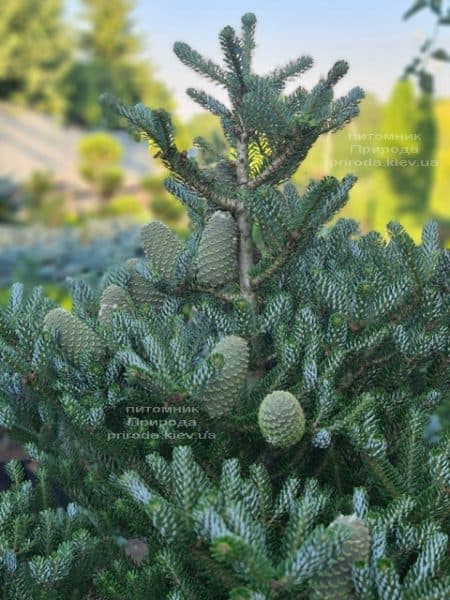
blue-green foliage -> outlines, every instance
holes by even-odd
[[[416,246],[398,223],[388,224],[389,240],[372,232],[362,235],[354,221],[341,220],[328,229],[325,224],[343,206],[355,177],[324,178],[300,192],[288,181],[320,134],[339,128],[358,112],[359,88],[334,101],[332,88],[348,69],[340,60],[310,92],[301,87],[285,95],[285,83],[308,68],[312,60],[303,57],[261,78],[250,69],[255,18],[245,14],[241,39],[230,26],[219,34],[226,65],[216,65],[182,43],[174,47],[181,60],[228,90],[229,107],[198,91],[189,94],[220,117],[230,148],[218,161],[203,165],[177,147],[169,114],[140,105],[129,107],[107,97],[106,102],[153,143],[173,175],[166,187],[189,208],[193,229],[183,248],[158,224],[144,230],[145,259],[130,261],[107,272],[96,287],[74,281],[72,317],[57,311],[58,318],[46,317],[55,306],[37,289],[27,298],[19,284],[13,287],[9,304],[0,314],[0,424],[25,445],[27,452],[88,518],[96,541],[112,549],[72,581],[102,598],[129,598],[295,600],[317,598],[318,590],[350,590],[345,597],[376,600],[442,598],[450,594],[447,536],[450,515],[449,442],[444,431],[433,442],[424,436],[431,415],[449,400],[449,254],[440,249],[436,224],[425,225],[422,243]],[[258,424],[258,410],[267,393],[288,391],[301,405],[306,430],[279,447],[266,443]],[[213,286],[200,277],[211,257],[236,261],[236,277],[215,277]],[[229,213],[223,223],[238,235],[238,257],[233,236],[211,236],[209,224],[221,221],[220,210]],[[371,549],[353,563],[351,546]],[[0,540],[10,532],[10,524],[0,525]],[[58,580],[50,578],[47,589],[57,590]],[[96,360],[89,350],[95,338]],[[18,535],[20,546],[26,545],[26,536]],[[170,270],[160,267],[169,256]],[[11,574],[1,574],[11,586]],[[0,551],[10,552],[6,541]],[[27,573],[20,578],[26,588]]]
[[[15,280],[22,280],[41,284],[48,283],[62,284],[67,277],[83,277],[92,282],[102,275],[109,267],[126,258],[140,255],[139,238],[139,228],[135,226],[122,226],[118,223],[108,226],[104,223],[97,232],[93,226],[91,232],[69,228],[63,231],[33,228],[29,231],[17,231],[17,228],[4,228],[1,233],[3,239],[0,248],[0,287],[9,286]]]

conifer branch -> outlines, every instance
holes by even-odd
[[[448,438],[429,426],[447,399],[449,342],[447,333],[450,254],[440,249],[437,225],[426,226],[420,247],[397,225],[390,225],[390,243],[374,232],[361,236],[356,223],[344,218],[327,228],[323,227],[346,202],[355,177],[326,177],[309,185],[301,194],[287,181],[322,131],[339,128],[357,114],[361,91],[357,88],[334,103],[332,87],[349,69],[342,60],[310,92],[300,87],[291,95],[282,94],[285,82],[309,66],[309,59],[299,59],[263,78],[252,71],[255,16],[244,14],[242,38],[229,26],[220,35],[226,66],[215,65],[185,44],[175,46],[182,61],[229,90],[232,110],[204,92],[189,91],[196,101],[219,117],[233,154],[205,167],[177,148],[170,116],[164,111],[117,103],[116,110],[158,147],[161,158],[174,177],[165,186],[188,208],[193,227],[185,243],[164,223],[152,221],[141,230],[142,259],[131,259],[102,278],[97,292],[84,282],[72,286],[73,310],[58,308],[38,291],[25,295],[23,285],[14,284],[8,304],[0,309],[0,428],[22,443],[29,458],[38,464],[36,486],[25,480],[19,463],[5,466],[12,486],[0,494],[0,588],[5,598],[78,597],[197,599],[330,598],[450,598],[450,572],[448,568]],[[63,507],[56,505],[50,492],[55,481],[64,494]],[[140,558],[128,554],[131,547],[141,550]]]
[[[201,196],[205,197],[217,205],[227,210],[237,211],[241,208],[239,202],[225,196],[216,189],[214,183],[206,180],[201,170],[193,160],[188,158],[185,152],[179,152],[175,142],[173,125],[169,115],[161,110],[153,110],[140,103],[130,107],[109,94],[104,94],[101,98],[102,104],[111,108],[120,116],[125,118],[134,129],[147,138],[158,147],[160,158],[177,178],[183,181]]]
[[[161,158],[168,161],[172,174],[177,176],[201,196],[209,200],[218,206],[226,210],[236,212],[242,210],[241,204],[236,200],[225,196],[216,190],[214,184],[210,182],[206,182],[202,181],[201,173],[198,168],[192,169],[187,168],[186,164],[187,160],[182,153],[177,153],[175,156],[162,154]]]
[[[296,146],[293,144],[287,147],[282,153],[272,160],[268,166],[260,173],[255,177],[246,183],[246,187],[251,190],[253,190],[264,184],[271,179],[271,177],[281,170],[288,160],[294,156],[298,150]]]
[[[283,249],[279,254],[262,273],[255,277],[251,278],[251,286],[255,288],[259,287],[262,283],[268,279],[279,269],[280,269],[289,257],[293,244],[300,238],[301,234],[297,232],[291,232],[287,243]]]

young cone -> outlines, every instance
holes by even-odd
[[[322,573],[314,582],[312,586],[312,599],[317,600],[347,600],[356,597],[352,573],[352,566],[355,561],[368,562],[370,551],[370,539],[369,530],[366,524],[359,518],[355,515],[339,515],[329,526],[330,531],[340,526],[344,526],[348,531],[349,537],[343,544],[342,550],[332,562],[327,572]]]
[[[197,270],[197,278],[200,283],[215,287],[220,287],[237,279],[237,228],[234,218],[228,213],[221,211],[217,211],[212,215],[203,231],[196,258]]]
[[[268,443],[280,447],[288,447],[297,443],[303,436],[305,429],[305,418],[301,405],[295,396],[288,392],[282,391],[275,391],[265,397],[259,408],[258,419],[259,425],[263,436]]]
[[[248,368],[249,351],[247,342],[243,339],[237,336],[228,336],[219,341],[211,352],[223,355],[224,361],[222,368],[211,379],[207,384],[202,395],[203,404],[206,410],[211,417],[216,418],[230,413],[239,397],[242,392],[245,381]]]
[[[132,311],[131,300],[128,294],[124,289],[117,285],[111,283],[103,292],[100,301],[100,305],[98,317],[100,322],[103,324],[107,324],[111,322],[114,313],[119,312],[124,312],[130,314]]]
[[[141,307],[146,305],[150,305],[154,308],[159,309],[164,301],[165,295],[154,287],[143,275],[138,272],[136,268],[141,262],[139,259],[134,258],[126,261],[125,263],[125,267],[128,277],[127,288],[131,298],[136,307]]]
[[[82,320],[65,310],[60,308],[56,308],[47,313],[44,322],[44,328],[56,331],[59,343],[64,353],[72,363],[79,364],[82,356],[89,356],[95,361],[100,361],[104,353],[105,349],[98,335],[87,326]]]
[[[182,249],[182,244],[178,237],[164,224],[158,221],[153,221],[143,227],[141,231],[141,244],[145,255],[154,269],[165,278],[169,280],[173,277],[177,261]]]

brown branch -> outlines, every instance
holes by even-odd
[[[344,379],[345,380],[340,387],[341,389],[345,390],[349,388],[355,380],[359,378],[371,365],[381,364],[388,361],[398,354],[394,352],[389,354],[370,361],[369,360],[374,353],[382,342],[381,342],[367,354],[366,358],[366,362],[355,372],[348,373]]]
[[[186,288],[182,287],[177,289],[181,290],[180,291],[180,295],[183,295],[186,290],[192,293],[205,293],[210,294],[215,297],[223,301],[232,303],[241,297],[237,294],[229,293],[212,288],[200,286],[196,284]]]

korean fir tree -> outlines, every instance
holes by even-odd
[[[63,492],[69,504],[56,510],[63,533],[38,562],[51,560],[50,571],[32,566],[37,562],[24,525],[16,524],[21,508],[3,508],[10,517],[2,521],[0,565],[2,580],[25,593],[33,584],[55,594],[61,582],[54,561],[67,554],[64,577],[72,577],[73,598],[87,589],[90,598],[167,598],[171,600],[341,598],[416,600],[448,597],[450,578],[447,540],[450,500],[449,440],[443,432],[433,444],[424,434],[431,414],[449,398],[449,254],[439,248],[437,226],[428,223],[418,247],[398,223],[388,224],[389,240],[373,232],[361,236],[356,223],[347,219],[325,226],[345,203],[356,178],[325,177],[298,191],[289,181],[319,136],[339,129],[356,116],[363,93],[358,87],[336,100],[332,90],[349,68],[339,60],[311,90],[291,83],[313,64],[305,55],[261,77],[251,70],[256,18],[245,14],[240,38],[230,26],[219,34],[225,65],[216,65],[183,42],[173,48],[181,61],[228,91],[227,105],[198,89],[188,89],[189,96],[220,119],[228,149],[220,155],[199,137],[190,150],[177,148],[169,113],[140,105],[128,106],[109,96],[103,99],[135,132],[148,139],[171,174],[165,187],[188,208],[192,232],[183,244],[164,224],[154,221],[142,228],[143,260],[133,258],[104,275],[96,290],[73,281],[73,309],[68,313],[44,297],[39,289],[26,298],[15,284],[8,307],[1,313],[1,425],[22,444],[52,485]],[[81,532],[75,535],[72,514],[79,515]],[[94,543],[109,552],[91,552]]]

